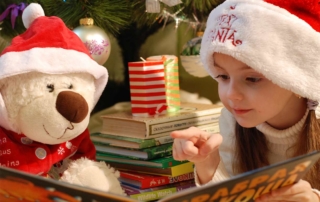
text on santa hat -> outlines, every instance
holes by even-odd
[[[236,39],[236,36],[237,30],[233,29],[232,26],[234,22],[238,19],[234,14],[225,14],[218,17],[217,22],[217,26],[213,28],[210,32],[209,37],[211,41],[211,42],[216,41],[223,43],[224,43],[227,41],[231,41],[231,42],[234,46],[241,45],[243,41]],[[231,7],[231,9],[235,9],[235,5],[234,7]]]

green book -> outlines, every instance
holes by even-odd
[[[98,152],[96,155],[96,159],[100,161],[104,161],[108,163],[111,162],[117,162],[126,164],[139,165],[149,167],[151,167],[166,168],[182,164],[183,163],[188,162],[186,161],[181,161],[173,160],[175,159],[171,156],[162,157],[154,159],[148,160],[131,159],[131,158],[114,154],[100,153]]]
[[[135,149],[120,147],[118,147],[106,145],[102,143],[96,143],[95,146],[97,152],[100,153],[104,153],[115,154],[135,159],[148,160],[172,155],[172,143],[169,143],[153,147],[146,148],[140,149]]]
[[[124,147],[129,148],[136,149],[140,149],[157,146],[162,145],[167,143],[171,143],[173,142],[173,138],[168,135],[167,136],[159,137],[148,139],[144,139],[129,137],[119,136],[106,134],[100,133],[92,133],[90,137],[94,144],[95,143],[103,143],[112,146]]]

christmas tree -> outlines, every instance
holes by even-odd
[[[160,29],[163,29],[171,24],[176,30],[181,26],[187,27],[187,32],[194,32],[204,29],[209,12],[225,0],[124,0],[23,0],[2,0],[0,3],[0,46],[1,50],[8,45],[13,37],[25,31],[21,17],[22,12],[25,6],[31,3],[38,3],[43,7],[44,11],[47,16],[59,16],[71,30],[79,26],[79,20],[83,18],[90,18],[94,19],[95,25],[103,29],[109,36],[115,40],[121,51],[123,67],[115,70],[124,77],[119,82],[111,79],[108,84],[103,95],[97,105],[95,111],[105,108],[121,101],[129,101],[130,97],[129,82],[127,68],[128,61],[136,61],[140,59],[139,50],[149,36],[153,34]],[[107,67],[109,72],[113,71],[111,67]]]

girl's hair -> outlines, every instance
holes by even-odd
[[[236,149],[235,158],[239,161],[235,161],[233,166],[235,173],[241,173],[255,169],[260,168],[269,164],[267,156],[268,150],[266,139],[264,135],[259,131],[255,128],[243,128],[237,122],[236,127]],[[315,111],[311,109],[306,119],[305,125],[299,137],[298,138],[297,143],[293,148],[294,152],[294,156],[302,155],[316,150],[320,150],[320,118],[318,121],[316,118]],[[319,176],[320,172],[320,160],[319,160],[304,177],[304,180],[308,181],[313,188],[320,189],[320,180]]]

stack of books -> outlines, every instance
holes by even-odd
[[[203,104],[185,103],[181,103],[181,108],[178,112],[170,113],[153,117],[136,117],[132,116],[131,111],[115,113],[102,116],[103,122],[101,133],[91,133],[91,139],[95,145],[97,152],[96,160],[103,161],[120,171],[120,180],[126,193],[132,198],[145,201],[157,200],[171,194],[187,188],[194,187],[193,172],[194,166],[192,162],[174,160],[172,156],[172,148],[173,138],[170,137],[170,133],[175,130],[187,129],[192,126],[195,126],[210,133],[215,133],[219,132],[218,120],[222,106]]]

